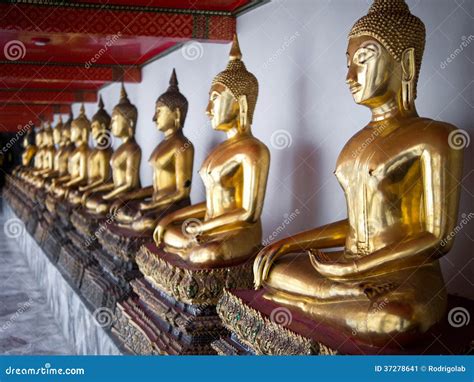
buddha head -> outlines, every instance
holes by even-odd
[[[177,76],[174,68],[170,78],[168,90],[156,100],[155,113],[152,121],[156,123],[158,129],[163,132],[168,131],[177,131],[183,127],[186,118],[188,107],[188,102],[184,95],[179,90]]]
[[[36,144],[38,148],[44,147],[43,146],[43,128],[44,127],[40,126],[37,131],[36,134]]]
[[[62,130],[62,138],[65,146],[71,142],[71,127],[73,119],[73,115],[71,111],[68,118],[69,119],[65,122],[64,122]]]
[[[210,119],[213,129],[218,130],[226,131],[232,128],[236,125],[242,130],[249,129],[252,122],[258,95],[258,82],[256,78],[252,73],[248,72],[245,65],[241,59],[242,57],[237,37],[235,34],[231,50],[228,64],[225,70],[218,74],[213,80],[209,97],[209,101],[206,112]]]
[[[63,124],[62,118],[60,115],[58,123],[56,125],[53,130],[53,138],[54,144],[58,145],[59,146],[63,144],[64,143],[62,134]]]
[[[79,116],[72,121],[71,126],[71,140],[77,144],[77,145],[87,143],[89,134],[90,126],[90,122],[85,114],[84,106],[82,103],[80,111]]]
[[[357,21],[349,33],[349,42],[347,55],[348,65],[347,82],[356,103],[373,108],[379,107],[392,101],[396,102],[401,110],[407,112],[414,110],[414,101],[416,97],[416,89],[425,43],[425,27],[422,21],[410,13],[409,7],[404,0],[374,0],[368,14]]]
[[[108,144],[110,131],[111,117],[104,108],[104,104],[101,96],[98,105],[99,109],[94,115],[91,122],[92,132],[92,137],[97,143],[98,147],[107,146]]]
[[[34,127],[31,127],[31,128],[27,130],[26,134],[22,142],[22,146],[25,148],[27,148],[29,146],[34,146],[36,141],[35,132],[35,131]]]
[[[112,134],[117,137],[122,138],[130,137],[134,136],[137,119],[138,112],[136,107],[129,101],[128,96],[125,89],[123,83],[121,89],[121,94],[119,103],[114,107],[112,114],[111,122],[111,126]]]

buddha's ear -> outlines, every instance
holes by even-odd
[[[245,130],[248,126],[248,105],[247,96],[245,95],[241,95],[238,100],[239,106],[239,114],[240,126]]]
[[[415,48],[407,48],[402,54],[401,66],[402,68],[402,97],[403,105],[404,109],[409,110],[413,107],[415,96],[415,77],[416,73],[415,52]]]
[[[175,113],[175,127],[180,128],[181,126],[181,112],[179,108],[177,106],[174,111]]]

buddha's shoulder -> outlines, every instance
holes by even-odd
[[[237,147],[251,156],[256,156],[258,160],[260,156],[269,156],[270,152],[267,146],[260,140],[253,136],[249,136],[236,142],[235,147]]]
[[[457,127],[451,124],[426,118],[419,118],[401,129],[400,128],[399,134],[411,137],[413,141],[419,142],[423,142],[438,146],[439,145],[446,146],[449,141],[450,136],[454,131],[458,130]]]

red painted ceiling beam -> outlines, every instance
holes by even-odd
[[[98,7],[97,4],[84,4],[82,8],[72,6],[23,4],[19,2],[15,4],[0,4],[0,14],[4,15],[0,20],[0,29],[10,31],[24,31],[40,33],[104,35],[137,36],[165,37],[175,39],[206,39],[218,41],[230,41],[236,29],[236,18],[229,12],[208,12],[192,9],[185,11],[175,9],[143,8],[130,6],[119,9],[104,4]]]
[[[69,105],[48,105],[20,104],[0,104],[0,115],[13,115],[24,112],[29,113],[37,114],[39,116],[44,113],[54,114],[55,113],[68,113],[71,109]]]
[[[39,104],[69,104],[77,102],[97,102],[97,93],[94,91],[52,91],[20,89],[13,90],[0,90],[0,103],[16,103]]]
[[[0,86],[5,87],[1,82],[6,84],[10,82],[19,83],[38,84],[38,86],[44,83],[54,82],[64,84],[65,88],[69,84],[102,84],[106,82],[118,81],[131,82],[141,82],[141,68],[133,66],[123,67],[101,66],[91,67],[87,69],[83,66],[75,65],[46,65],[34,64],[6,63],[2,62],[0,66]]]

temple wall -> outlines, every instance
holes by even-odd
[[[367,11],[369,0],[276,0],[238,18],[239,37],[246,65],[257,77],[260,83],[260,95],[254,120],[253,133],[270,147],[272,158],[268,187],[263,215],[265,238],[267,242],[329,222],[345,218],[346,210],[344,195],[333,173],[338,154],[347,140],[367,123],[370,116],[368,109],[355,105],[345,83],[347,34],[353,23]],[[472,73],[474,31],[472,27],[473,3],[469,1],[439,0],[409,0],[413,13],[421,17],[427,27],[427,44],[418,92],[418,107],[420,115],[449,122],[473,134],[473,111],[474,103]],[[137,139],[143,151],[141,175],[143,185],[151,184],[151,170],[147,162],[149,155],[161,138],[152,121],[155,100],[166,89],[172,68],[176,68],[181,90],[190,103],[185,132],[196,148],[195,167],[192,195],[193,202],[204,200],[204,189],[197,172],[206,155],[214,145],[223,139],[223,135],[212,130],[204,112],[212,79],[227,63],[229,45],[195,43],[176,50],[167,56],[144,66],[142,83],[126,85],[130,100],[139,108]],[[453,251],[442,262],[449,291],[473,297],[472,243],[474,239],[474,223],[461,224]],[[474,143],[466,149],[466,162],[459,216],[473,212],[474,174],[471,169]],[[101,90],[107,110],[111,112],[119,97],[120,84],[112,84]],[[95,113],[96,105],[87,103],[86,111],[89,118]],[[80,104],[74,104],[74,113],[78,112]]]

